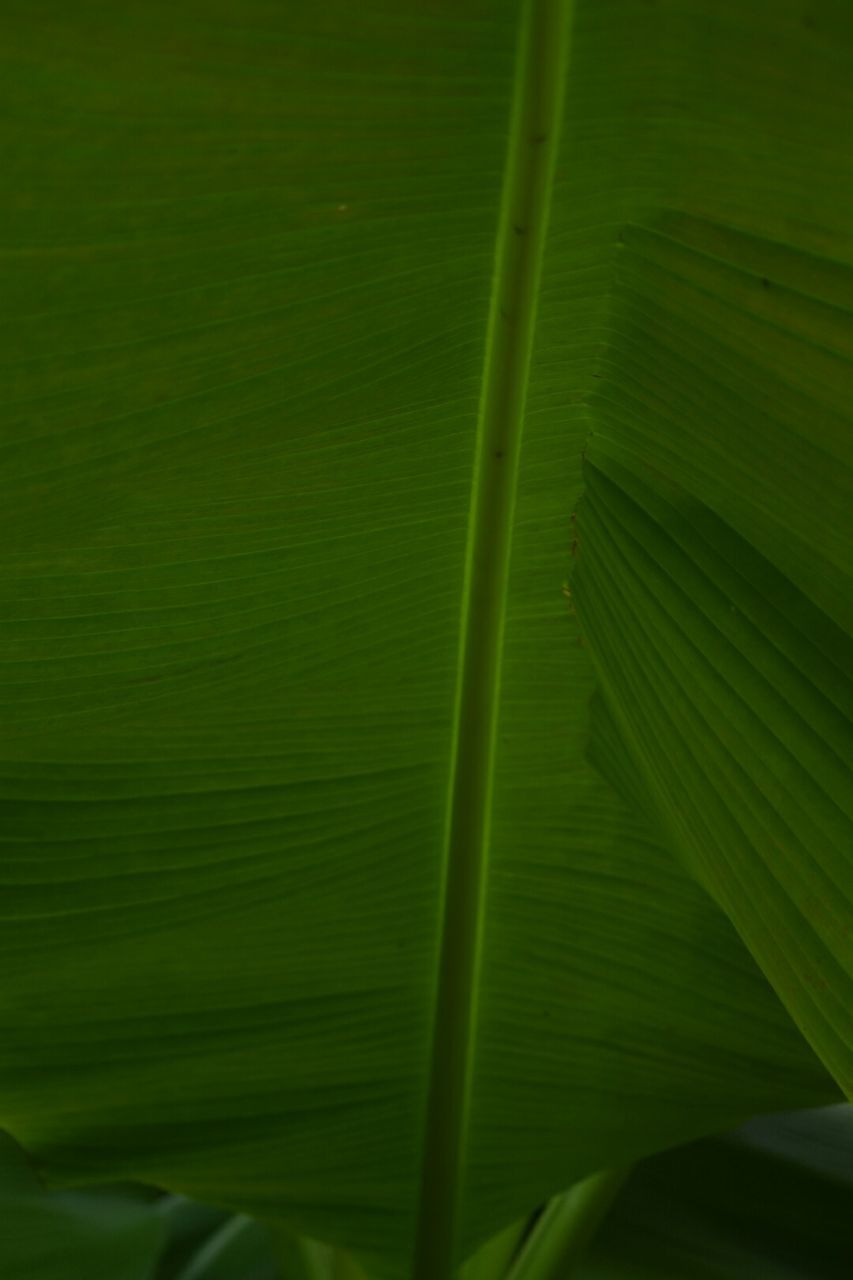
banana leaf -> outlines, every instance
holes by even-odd
[[[59,1191],[48,1194],[22,1150],[5,1134],[0,1133],[0,1265],[3,1275],[11,1280],[154,1280],[158,1260],[165,1241],[165,1224],[150,1199],[128,1188],[115,1187],[86,1192]]]
[[[53,1187],[137,1180],[266,1219],[355,1252],[372,1277],[441,1280],[480,1244],[577,1179],[770,1111],[832,1102],[851,1089],[852,432],[851,427],[853,12],[846,0],[327,0],[181,0],[6,0],[1,17],[3,402],[0,436],[2,902],[0,1006],[0,1122]]]
[[[853,1210],[853,1163],[850,1159],[853,1115],[849,1106],[767,1119],[722,1138],[708,1139],[649,1159],[633,1172],[609,1217],[577,1271],[577,1280],[775,1280],[845,1280],[850,1271]],[[837,1150],[844,1148],[846,1168],[837,1163]]]

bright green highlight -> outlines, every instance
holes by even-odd
[[[568,1280],[577,1273],[577,1265],[604,1219],[628,1175],[629,1170],[609,1170],[591,1176],[548,1204],[516,1261],[508,1273],[507,1280]]]

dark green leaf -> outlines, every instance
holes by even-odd
[[[407,1276],[417,1237],[421,1270],[477,1244],[582,1176],[771,1110],[835,1100],[838,1082],[850,1080],[849,665],[852,626],[848,286],[853,221],[848,143],[853,13],[845,0],[472,0],[184,1],[8,0],[3,7],[3,413],[0,428],[2,902],[1,1120],[54,1183],[136,1179],[266,1217],[355,1250],[379,1277]],[[608,717],[589,763],[590,699],[599,679]]]

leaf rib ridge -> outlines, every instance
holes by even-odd
[[[573,0],[526,0],[522,11],[506,169],[498,229],[469,518],[465,578],[461,606],[457,688],[445,834],[441,937],[434,1006],[429,1089],[426,1111],[413,1280],[446,1280],[454,1266],[458,1212],[463,1180],[473,1059],[505,610],[524,411],[545,240],[558,147]]]

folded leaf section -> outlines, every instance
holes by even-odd
[[[586,458],[584,499],[578,510],[578,566],[571,584],[608,700],[641,769],[662,823],[687,864],[728,913],[792,1014],[844,1089],[853,1089],[853,861],[853,683],[853,645],[849,625],[851,437],[838,391],[853,369],[838,286],[849,273],[796,250],[684,218],[668,217],[648,227],[626,228],[616,270],[610,335]]]

